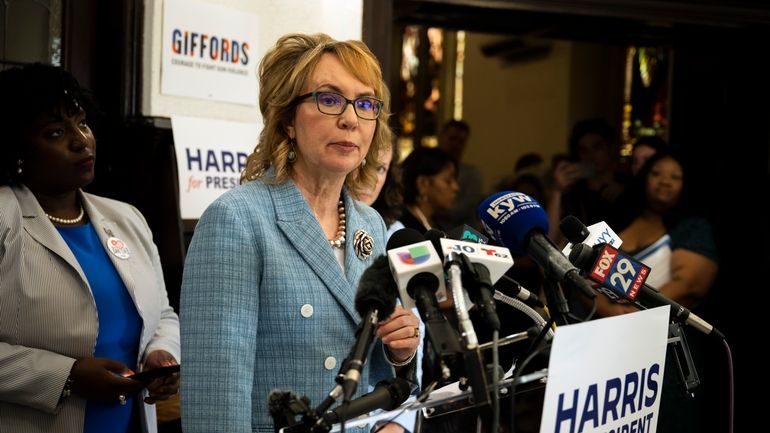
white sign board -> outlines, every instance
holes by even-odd
[[[560,327],[555,334],[549,362],[547,383],[543,408],[540,433],[591,433],[632,432],[655,433],[657,425],[664,373],[669,317],[669,306],[665,306],[613,317]]]
[[[245,167],[247,157],[254,149],[257,142],[259,129],[257,124],[178,116],[171,117],[177,164],[181,215],[182,219],[198,219],[209,204],[226,191],[239,185],[241,173]]]
[[[258,62],[258,19],[257,15],[198,0],[165,0],[163,14],[161,82],[161,92],[168,95],[180,96],[256,106],[258,85],[256,70]]]

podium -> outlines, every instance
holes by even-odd
[[[421,402],[412,397],[396,409],[377,413],[369,416],[352,419],[345,422],[345,430],[374,425],[377,421],[386,421],[408,412],[417,412],[419,418],[434,418],[449,414],[471,409],[475,406],[470,388],[462,390],[458,382],[454,382],[432,392],[425,401]],[[502,402],[508,400],[504,397],[509,397],[511,385],[514,385],[516,395],[535,390],[544,390],[547,379],[547,369],[543,369],[518,377],[513,384],[513,378],[509,375],[499,382],[496,387]],[[279,433],[297,433],[297,429],[293,426],[281,429]],[[332,427],[331,432],[340,432],[340,425],[336,424]],[[489,385],[487,389],[492,390],[495,385]]]

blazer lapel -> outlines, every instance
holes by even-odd
[[[22,214],[24,229],[38,242],[60,257],[73,268],[76,270],[84,282],[88,285],[87,280],[79,264],[64,240],[53,225],[48,219],[44,211],[34,196],[28,188],[22,186],[21,188],[12,188],[18,200]]]
[[[323,282],[329,291],[354,321],[358,321],[358,316],[354,306],[354,295],[355,289],[343,275],[342,270],[328,243],[319,243],[317,239],[325,239],[326,237],[304,198],[291,180],[282,184],[272,187],[270,191],[277,216],[277,225],[303,258]],[[346,256],[346,269],[348,266],[348,260]]]
[[[106,247],[108,240],[112,237],[118,238],[125,242],[125,237],[121,237],[122,235],[115,222],[106,217],[95,207],[86,194],[80,192],[81,200],[91,220],[93,227],[101,241],[103,247]],[[132,297],[134,299],[137,287],[132,275],[131,268],[131,258],[121,259],[108,251],[107,255],[114,266]],[[132,250],[141,247],[138,245],[125,244],[130,254],[137,252]]]

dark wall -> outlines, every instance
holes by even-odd
[[[720,257],[720,270],[717,282],[698,313],[707,318],[725,333],[732,348],[736,370],[736,431],[747,429],[753,417],[758,423],[761,411],[747,395],[764,388],[767,384],[757,357],[757,347],[763,339],[756,330],[763,327],[759,322],[763,312],[755,296],[765,292],[768,284],[757,270],[768,269],[767,235],[768,167],[770,140],[770,106],[764,102],[770,97],[770,68],[757,57],[767,36],[752,32],[740,33],[726,32],[722,35],[684,39],[676,44],[671,129],[671,142],[686,150],[690,154],[701,205],[714,221]],[[712,376],[727,373],[723,350],[712,351]],[[719,402],[726,403],[727,388],[722,385]]]
[[[770,265],[768,217],[765,209],[770,195],[770,70],[762,58],[770,32],[770,4],[762,1],[735,2],[714,0],[662,1],[599,0],[590,2],[568,2],[555,0],[521,1],[483,1],[372,0],[363,2],[370,14],[393,18],[393,32],[400,32],[404,25],[415,24],[488,33],[548,37],[605,44],[673,46],[670,143],[689,156],[688,185],[696,185],[700,207],[714,223],[720,258],[719,277],[709,296],[695,312],[725,333],[734,358],[736,387],[735,416],[736,431],[747,430],[761,419],[762,411],[747,394],[764,391],[767,382],[755,354],[764,340],[759,321],[764,313],[763,300],[768,285],[762,272]],[[699,347],[697,365],[702,380],[697,405],[699,424],[709,431],[728,431],[729,372],[725,348],[716,342],[695,337],[693,344]],[[401,57],[392,53],[391,39],[366,31],[369,21],[364,21],[364,38],[392,73],[398,66]]]
[[[93,92],[103,115],[95,130],[97,138],[96,180],[86,188],[90,192],[124,201],[136,206],[146,218],[155,238],[164,270],[164,276],[171,303],[176,309],[178,302],[184,257],[183,231],[179,211],[175,160],[170,124],[166,119],[152,119],[139,116],[138,109],[141,92],[141,31],[143,2],[136,0],[106,1],[87,0],[70,0],[65,3],[63,65],[76,76],[83,86]]]

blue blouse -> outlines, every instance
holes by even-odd
[[[93,226],[90,221],[83,225],[70,227],[56,227],[80,265],[89,283],[96,306],[99,326],[94,357],[114,359],[123,363],[131,369],[136,371],[140,336],[143,323],[137,311],[133,300],[121,278],[111,261]],[[128,398],[126,405],[121,405],[117,402],[108,402],[88,401],[85,416],[84,433],[94,433],[107,431],[125,433],[138,430],[138,420],[134,413],[134,398]]]

